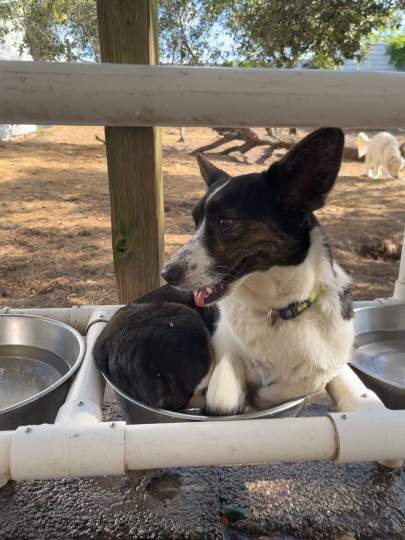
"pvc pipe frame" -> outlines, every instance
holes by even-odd
[[[68,477],[124,474],[128,470],[148,469],[187,466],[195,466],[324,460],[337,462],[380,461],[391,467],[399,467],[405,457],[405,410],[393,411],[386,409],[374,392],[369,391],[347,365],[327,388],[339,411],[323,417],[282,418],[278,419],[141,425],[128,425],[124,422],[101,422],[104,383],[93,362],[92,348],[107,319],[119,306],[86,306],[79,308],[12,310],[5,308],[1,312],[38,314],[76,323],[76,328],[87,328],[87,347],[85,357],[64,404],[59,411],[54,424],[23,426],[14,431],[0,431],[0,487],[9,479],[20,480],[48,479]]]

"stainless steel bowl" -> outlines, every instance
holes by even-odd
[[[50,423],[54,421],[58,410],[65,400],[72,378],[83,358],[85,350],[85,341],[77,331],[64,323],[37,316],[0,314],[0,430],[14,429],[20,425]]]
[[[388,408],[395,409],[405,409],[405,305],[395,304],[372,305],[355,309],[355,346],[351,361],[351,365],[367,387],[374,391]]]
[[[288,402],[266,410],[257,411],[239,415],[225,416],[205,416],[198,413],[198,409],[189,409],[188,413],[184,412],[175,412],[151,407],[137,401],[123,392],[103,374],[106,380],[113,390],[125,420],[129,423],[134,424],[168,423],[173,422],[202,421],[235,420],[258,419],[293,416],[297,416],[301,412],[305,405],[305,398],[301,398],[293,401]]]

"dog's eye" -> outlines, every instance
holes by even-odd
[[[232,226],[233,223],[231,219],[223,218],[219,218],[217,223],[218,225],[219,230],[224,231],[229,230]]]

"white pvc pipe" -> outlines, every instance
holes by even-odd
[[[105,381],[95,364],[93,360],[93,348],[96,340],[99,334],[105,326],[107,322],[94,322],[89,329],[86,338],[86,352],[81,366],[71,386],[65,402],[59,410],[56,418],[55,423],[64,422],[80,422],[84,424],[102,420],[102,407],[105,385]],[[94,320],[98,320],[99,312],[94,312]]]
[[[70,423],[24,427],[18,429],[13,436],[10,457],[10,476],[16,480],[26,480],[95,475],[122,474],[127,470],[137,470],[187,466],[200,466],[322,460],[334,460],[341,463],[352,462],[367,462],[379,460],[398,460],[405,457],[405,411],[394,411],[383,410],[346,413],[332,413],[327,417],[317,417],[206,423],[202,422],[170,424],[136,425],[126,426],[123,422],[99,423],[78,426]]]
[[[10,463],[10,476],[15,480],[49,479],[66,477],[89,476],[120,475],[125,473],[124,465],[125,422],[103,423],[92,422],[78,425],[64,422],[52,425],[45,424],[37,426],[21,427],[16,430],[12,440]]]
[[[337,436],[338,449],[336,461],[343,463],[369,461],[379,461],[393,468],[399,467],[405,457],[405,411],[382,409],[366,410],[353,413],[330,413],[329,416],[334,420]]]
[[[14,480],[28,480],[80,476],[122,474],[127,470],[154,469],[164,467],[242,464],[277,461],[316,460],[329,460],[334,458],[336,453],[335,434],[332,421],[326,417],[261,420],[227,422],[138,425],[126,426],[124,422],[98,423],[77,426],[69,423],[24,427],[18,428],[12,440],[10,471]]]
[[[341,370],[338,376],[328,384],[327,389],[336,406],[338,411],[344,411],[345,413],[351,411],[361,411],[376,412],[371,417],[377,420],[382,414],[385,419],[388,411],[380,399],[374,392],[367,388],[353,370],[346,364]],[[391,468],[400,468],[403,463],[403,459],[393,459],[389,458],[385,459],[381,458],[377,459],[385,466]],[[356,451],[357,446],[357,440],[355,436],[350,440],[346,440],[346,448],[353,444],[353,450]],[[339,421],[346,420],[346,414],[334,416],[333,418]],[[395,429],[390,425],[389,429]],[[342,424],[345,428],[347,423]]]
[[[0,62],[0,90],[1,100],[0,123],[37,124],[164,126],[326,126],[334,125],[356,128],[401,128],[405,126],[405,74],[398,72],[352,72],[317,70],[301,70],[158,66],[33,62],[4,62]]]
[[[151,469],[165,467],[212,465],[264,463],[275,461],[290,462],[300,460],[332,460],[336,453],[335,434],[332,422],[326,417],[288,418],[276,419],[182,423],[154,425],[127,425],[125,458],[127,469]]]
[[[363,410],[370,410],[374,408],[384,408],[383,404],[377,395],[366,387],[360,379],[348,365],[344,365],[339,374],[339,376],[334,379],[328,384],[327,389],[336,406],[338,411],[346,411],[344,412]]]

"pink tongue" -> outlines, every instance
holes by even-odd
[[[194,292],[194,294],[195,304],[199,307],[203,307],[204,305],[205,296],[204,293],[203,289],[198,289],[198,290]]]

